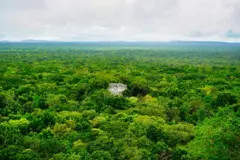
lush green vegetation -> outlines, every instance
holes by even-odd
[[[156,160],[160,159],[167,160],[178,160],[182,159],[195,160],[217,160],[240,159],[240,46],[163,46],[159,47],[147,46],[129,46],[125,47],[117,46],[110,47],[73,44],[12,44],[2,43],[0,47],[0,142],[0,159],[9,160],[31,160],[40,159],[63,160],[73,160],[77,159],[86,160]],[[128,88],[122,96],[114,96],[106,90],[111,82],[119,82],[127,84]]]

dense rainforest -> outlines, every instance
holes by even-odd
[[[120,45],[55,43],[0,43],[0,151],[0,160],[36,160],[40,159],[61,160],[192,160],[240,160],[240,46],[234,45],[175,45],[149,46],[140,45],[133,46],[129,45],[121,46]],[[113,95],[108,91],[109,83],[122,83],[128,86],[122,95]]]

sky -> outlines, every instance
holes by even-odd
[[[74,41],[171,41],[175,40],[196,41],[219,41],[240,42],[240,0],[0,0],[0,40],[18,41],[31,39],[34,40]]]

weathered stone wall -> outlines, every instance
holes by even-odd
[[[123,92],[127,89],[127,85],[126,84],[118,83],[110,83],[109,86],[108,90],[114,95],[122,95]]]

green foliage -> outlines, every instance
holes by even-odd
[[[91,158],[95,160],[112,160],[111,156],[108,152],[99,150],[100,151],[96,151],[92,153]]]
[[[237,103],[237,97],[230,93],[221,93],[217,95],[216,104],[218,106],[222,106],[231,105]]]
[[[120,96],[115,96],[113,95],[109,92],[105,90],[99,90],[91,95],[89,99],[86,100],[85,104],[87,108],[94,109],[98,112],[104,112],[102,111],[110,112],[114,112],[116,108],[117,109],[124,109],[128,108],[129,105],[127,99],[124,98]]]
[[[240,159],[239,155],[240,145],[240,118],[240,82],[239,47],[210,46],[202,47],[197,46],[187,47],[166,46],[147,48],[142,46],[125,48],[119,47],[111,47],[83,44],[36,44],[0,43],[0,155],[0,159],[7,160],[35,160],[39,159],[62,160],[147,160],[178,160],[182,159],[197,160],[231,159],[236,160]],[[108,91],[109,83],[122,83],[127,85],[127,90],[120,96],[113,95]]]
[[[200,125],[196,128],[195,135],[195,139],[191,142],[188,145],[187,151],[188,151],[191,158],[198,159],[214,160],[221,159],[239,159],[240,141],[239,139],[240,119],[231,109],[227,108],[227,109],[220,110],[213,118],[207,119]]]

